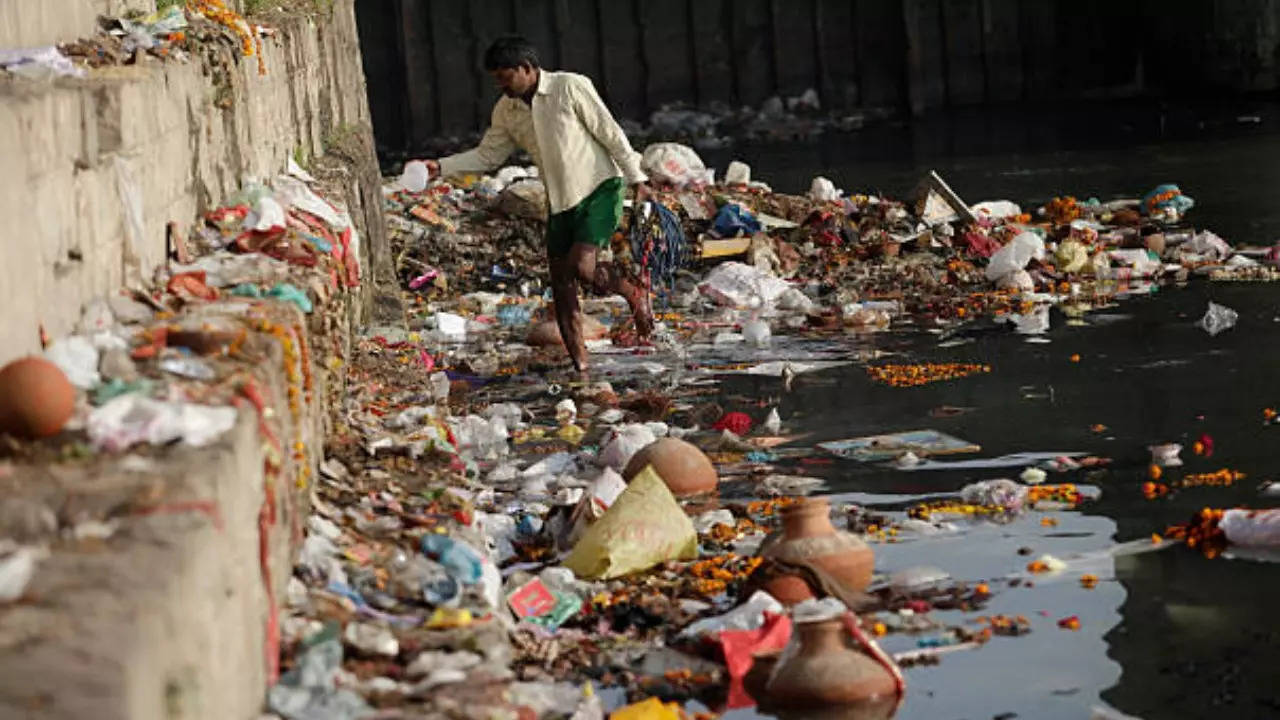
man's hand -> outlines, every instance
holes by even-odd
[[[428,179],[439,179],[441,171],[439,161],[432,159],[426,159],[422,161],[426,166],[428,170]]]
[[[652,191],[648,184],[644,182],[634,184],[633,189],[634,193],[633,198],[633,204],[637,207],[652,198]]]

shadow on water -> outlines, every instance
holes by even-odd
[[[1023,451],[1078,451],[1114,458],[1104,473],[1050,475],[1049,482],[1087,482],[1102,488],[1102,498],[1076,512],[1058,513],[1059,527],[1042,527],[1035,516],[1002,526],[979,526],[959,536],[875,546],[880,572],[925,564],[943,568],[962,581],[994,580],[1021,571],[1028,559],[1018,548],[1060,556],[1104,550],[1118,542],[1140,539],[1188,518],[1198,507],[1273,506],[1278,501],[1257,495],[1258,482],[1280,478],[1275,461],[1280,429],[1262,424],[1262,409],[1280,402],[1274,358],[1280,357],[1280,287],[1266,284],[1211,284],[1199,281],[1132,299],[1073,324],[1054,310],[1048,344],[1029,344],[1024,337],[982,324],[968,333],[975,341],[943,350],[932,335],[912,331],[874,336],[869,342],[906,360],[990,363],[991,373],[919,388],[897,389],[873,384],[858,364],[800,378],[780,408],[789,430],[813,433],[805,442],[933,427],[981,445],[983,457]],[[1026,638],[997,638],[982,649],[947,656],[939,666],[909,669],[909,696],[898,718],[1083,718],[1100,702],[1141,718],[1280,718],[1280,628],[1273,605],[1280,592],[1280,565],[1245,559],[1206,559],[1180,546],[1107,560],[1089,568],[1104,580],[1095,590],[1081,588],[1078,567],[1030,587],[999,587],[985,613],[1025,614],[1034,627]],[[1012,135],[1012,150],[1000,151],[1001,128],[1030,120],[1002,117],[884,130],[889,136],[850,136],[798,149],[750,148],[741,152],[758,177],[783,190],[801,190],[813,174],[826,174],[851,191],[875,187],[900,196],[923,170],[935,167],[970,200],[1006,198],[1030,204],[1058,194],[1135,197],[1160,182],[1175,181],[1198,200],[1189,220],[1236,243],[1268,243],[1280,238],[1280,215],[1274,199],[1280,173],[1280,147],[1264,108],[1262,124],[1236,122],[1234,108],[1208,115],[1203,131],[1185,118],[1157,144],[1144,124],[1149,108],[1075,111]],[[955,491],[970,481],[1015,476],[1020,470],[910,472],[839,460],[834,465],[791,467],[790,472],[824,476],[836,498],[902,508],[901,496]],[[1227,467],[1248,473],[1247,480],[1230,488],[1192,488],[1160,501],[1146,501],[1139,490],[1153,442],[1181,442],[1187,449],[1204,432],[1216,440],[1213,458],[1199,458],[1184,450],[1185,467],[1171,469],[1168,478]],[[1240,311],[1238,327],[1213,338],[1195,325],[1210,299]],[[776,381],[737,377],[725,381],[727,394],[776,394]],[[1110,129],[1093,136],[1072,124],[1087,116]],[[1074,613],[1083,621],[1079,632],[1059,630],[1055,620]],[[973,409],[956,417],[933,417],[929,410],[946,405]],[[985,144],[965,140],[964,122],[984,128]],[[887,638],[889,651],[910,649],[909,638]]]

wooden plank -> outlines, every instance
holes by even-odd
[[[689,5],[690,23],[693,28],[692,39],[695,72],[696,102],[700,107],[715,102],[731,103],[734,99],[733,76],[730,53],[729,26],[725,21],[732,5],[731,0],[693,0]]]
[[[1017,0],[982,0],[983,36],[984,60],[987,84],[987,101],[1000,103],[1017,101],[1023,97],[1024,87],[1022,56],[1022,42],[1019,19],[1021,1]]]
[[[824,105],[839,109],[857,108],[859,101],[857,54],[854,21],[853,3],[846,0],[818,0],[815,16],[819,46],[819,61]]]
[[[603,52],[602,62],[603,72],[607,82],[607,98],[611,108],[617,117],[643,117],[646,113],[645,85],[644,70],[642,66],[639,30],[635,21],[636,17],[635,0],[601,0],[599,7],[599,22],[601,31]]]
[[[862,106],[870,108],[900,107],[907,101],[906,82],[907,44],[903,0],[856,0],[855,8],[857,68]]]
[[[646,71],[646,97],[648,109],[655,110],[665,104],[689,100],[694,91],[694,76],[690,37],[688,0],[644,0],[639,4],[642,44]]]
[[[774,28],[775,64],[775,74],[778,84],[776,92],[784,97],[798,96],[809,88],[815,88],[818,83],[816,63],[817,54],[816,37],[814,31],[814,0],[771,0],[771,11]]]
[[[942,26],[941,0],[903,0],[903,11],[907,37],[908,76],[908,94],[912,113],[918,116],[931,109],[942,106],[946,102],[947,94]]]
[[[735,76],[739,103],[757,107],[766,99],[776,93],[776,80],[773,63],[774,50],[770,22],[769,0],[733,0],[732,6],[733,10],[732,56],[735,64]]]
[[[941,5],[944,32],[945,62],[948,96],[951,105],[974,105],[984,101],[986,94],[985,67],[983,61],[983,41],[981,15],[981,0],[948,0]]]

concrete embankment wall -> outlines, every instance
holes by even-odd
[[[40,327],[55,338],[74,329],[84,303],[150,276],[166,259],[166,225],[172,220],[185,230],[237,190],[246,176],[268,180],[284,171],[289,155],[310,159],[334,200],[345,201],[362,237],[362,291],[329,297],[309,316],[286,302],[267,310],[272,326],[299,339],[304,351],[266,331],[253,340],[268,350],[255,361],[220,359],[240,408],[235,428],[208,448],[142,447],[125,455],[0,448],[0,540],[49,547],[19,601],[0,604],[0,718],[240,720],[259,716],[278,634],[272,609],[282,604],[322,452],[328,409],[339,396],[351,325],[375,297],[386,240],[352,0],[334,0],[323,14],[273,17],[278,33],[264,43],[267,75],[259,76],[256,59],[236,57],[229,42],[215,50],[226,62],[158,62],[92,71],[87,78],[42,83],[0,78],[0,251],[1,363],[40,350]],[[154,3],[93,0],[0,0],[0,46],[39,46],[93,35],[98,14]],[[268,410],[259,416],[244,387],[255,387]],[[217,397],[218,386],[190,392]]]
[[[7,225],[0,239],[0,307],[5,307],[5,321],[0,326],[0,363],[39,350],[40,326],[54,337],[71,331],[85,302],[136,281],[164,261],[166,223],[189,228],[199,215],[236,191],[245,177],[269,178],[282,171],[291,152],[308,158],[322,155],[330,137],[354,132],[368,136],[369,113],[352,0],[334,3],[332,16],[293,16],[280,24],[280,34],[264,43],[267,74],[260,76],[255,58],[239,58],[228,44],[216,50],[230,60],[230,71],[207,74],[208,63],[151,62],[96,71],[85,79],[63,79],[49,85],[0,80],[0,215]],[[0,46],[33,46],[93,35],[99,10],[125,4],[98,0],[0,0]],[[351,207],[353,214],[377,228],[363,248],[375,254],[384,242],[375,168],[364,168],[366,191],[354,196],[372,207]],[[155,0],[128,3],[144,9]]]

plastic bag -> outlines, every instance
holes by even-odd
[[[1061,271],[1068,273],[1076,273],[1083,270],[1090,260],[1087,248],[1077,240],[1064,240],[1058,247],[1055,253],[1055,258]]]
[[[1211,301],[1205,314],[1199,322],[1199,326],[1212,336],[1214,336],[1235,326],[1238,319],[1238,313],[1227,307]]]
[[[611,467],[606,467],[597,478],[593,481],[575,507],[569,522],[570,529],[564,544],[570,546],[576,544],[588,527],[600,519],[627,488],[626,481]]]
[[[1007,479],[996,479],[976,482],[966,486],[961,490],[961,498],[965,503],[987,507],[1001,507],[1011,512],[1016,512],[1021,509],[1025,500],[1029,488]]]
[[[713,222],[712,233],[716,236],[722,238],[736,237],[740,235],[750,236],[761,231],[762,226],[757,217],[739,203],[729,202],[720,208]]]
[[[752,630],[762,627],[766,619],[766,613],[775,614],[785,614],[785,608],[771,594],[759,589],[747,601],[725,614],[701,619],[689,625],[679,632],[679,636],[694,638],[716,635],[724,631],[737,630]]]
[[[839,200],[843,192],[836,188],[831,180],[821,176],[813,178],[808,194],[808,197],[812,200],[822,202],[829,202]]]
[[[651,697],[643,701],[620,708],[609,715],[609,720],[681,720],[683,714],[676,703],[664,703],[656,697]]]
[[[1008,274],[1025,268],[1032,259],[1041,260],[1045,255],[1045,248],[1043,239],[1037,234],[1030,232],[1023,232],[991,256],[985,275],[989,281],[995,281]]]
[[[215,440],[234,426],[237,413],[236,408],[209,406],[156,400],[140,395],[132,394],[118,397],[91,412],[88,421],[88,435],[95,449],[111,452],[122,451],[139,442],[161,445],[180,439],[187,445],[197,447],[206,445]]]
[[[1280,509],[1257,510],[1231,509],[1225,512],[1220,522],[1220,526],[1230,543],[1245,546],[1280,546]]]
[[[751,167],[745,163],[738,161],[732,161],[727,168],[724,179],[727,184],[733,185],[737,184],[744,185],[751,183]]]
[[[429,170],[425,162],[415,160],[406,164],[399,180],[400,187],[414,193],[422,192],[426,189],[429,179]]]
[[[998,200],[994,201],[984,201],[970,207],[974,215],[980,218],[1003,219],[1016,216],[1022,213],[1021,207],[1015,203],[1005,200]]]
[[[692,148],[678,143],[657,143],[647,147],[642,155],[641,168],[654,182],[668,184],[680,188],[704,183],[707,175],[705,164]]]
[[[657,439],[651,430],[643,425],[637,424],[632,424],[611,431],[611,437],[604,445],[599,457],[599,462],[619,472],[623,470],[634,454]]]
[[[3,546],[0,546],[0,602],[11,602],[22,596],[35,571],[37,564],[49,554],[46,549],[35,546],[19,546],[5,554]],[[3,543],[13,546],[8,540]]]
[[[692,523],[659,475],[650,467],[646,467],[635,478],[604,515],[585,532],[563,564],[581,578],[609,579],[645,570],[668,560],[690,560],[697,557],[697,536]]]
[[[749,345],[758,349],[768,349],[771,339],[771,330],[768,323],[758,318],[755,318],[744,324],[742,334],[744,341]]]
[[[747,307],[752,305],[753,300],[767,306],[773,305],[791,287],[788,283],[775,276],[748,265],[736,262],[727,262],[716,266],[699,286],[699,292],[721,305],[737,307]]]
[[[92,342],[86,337],[74,335],[55,340],[47,349],[44,354],[45,359],[57,366],[66,376],[69,382],[78,388],[86,390],[92,389],[102,381],[99,372],[99,352]]]

